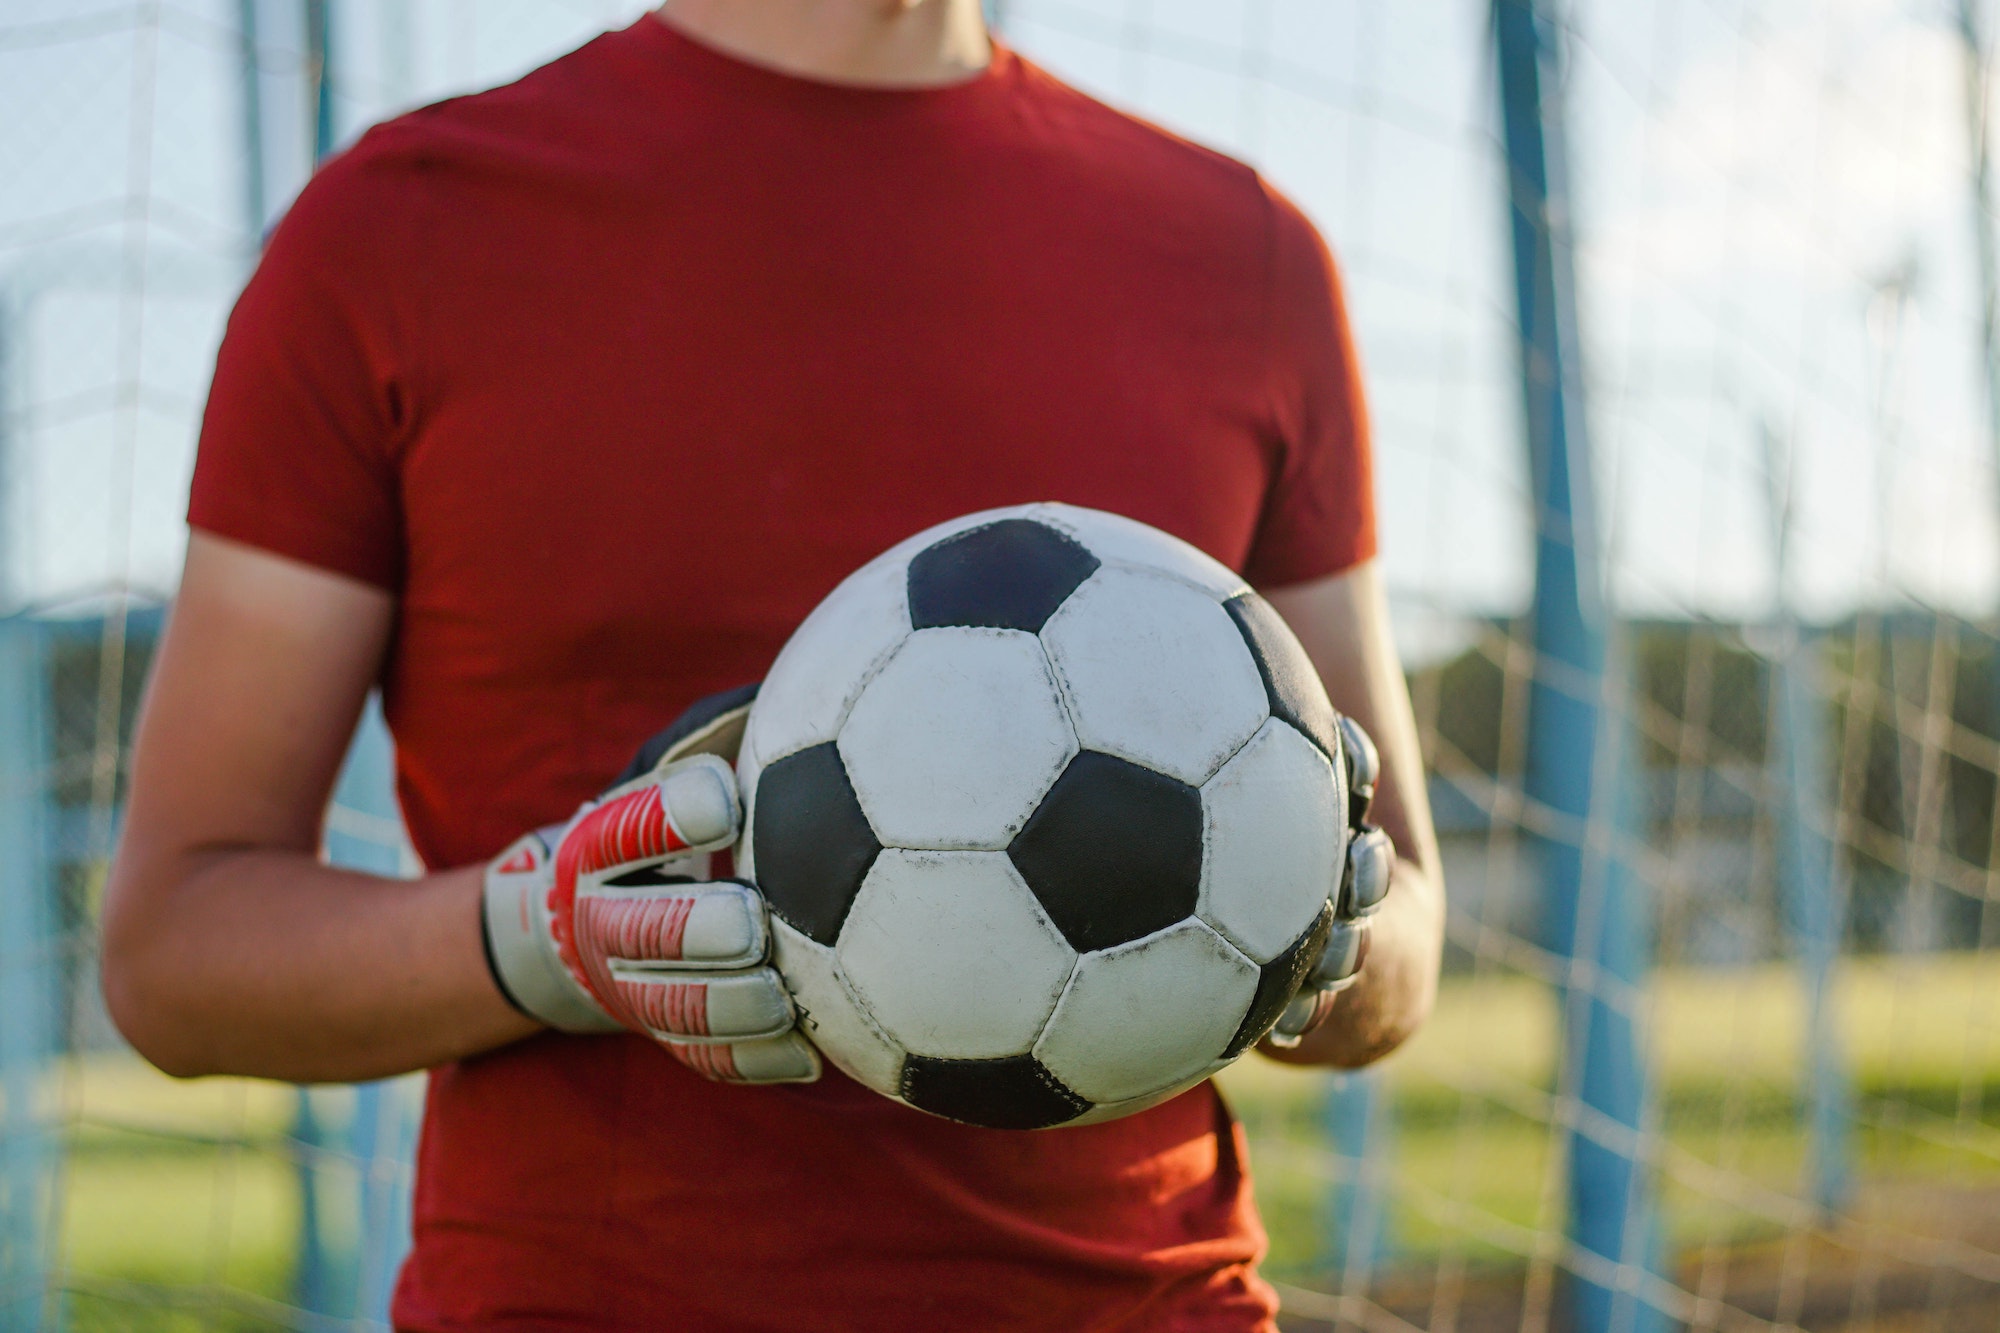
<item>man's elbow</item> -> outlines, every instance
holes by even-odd
[[[102,957],[100,981],[102,994],[110,1020],[125,1040],[143,1059],[175,1078],[191,1078],[211,1073],[184,1035],[183,1026],[174,1020],[170,996],[119,950],[107,947]]]
[[[155,1067],[176,1078],[191,1078],[207,1073],[191,1050],[185,1049],[171,1021],[162,1021],[162,1006],[152,988],[110,950],[104,952],[101,970],[101,989],[109,1017],[119,1033],[136,1052]]]
[[[100,945],[100,989],[110,1020],[127,1043],[144,1059],[172,1077],[189,1078],[215,1073],[196,1042],[190,1039],[198,1027],[182,1010],[182,989],[176,978],[186,970],[175,966],[170,958],[174,942],[166,937],[170,931],[153,922],[135,921],[114,869],[114,883],[109,893]]]

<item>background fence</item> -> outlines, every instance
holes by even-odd
[[[1083,86],[1259,164],[1313,213],[1344,260],[1376,411],[1386,564],[1430,763],[1452,897],[1446,980],[1434,1023],[1377,1072],[1313,1076],[1249,1060],[1223,1079],[1248,1128],[1290,1326],[1383,1329],[1991,1329],[2000,1326],[2000,496],[1986,13],[1976,0],[1008,0],[996,17],[1017,47]],[[265,228],[322,151],[399,108],[505,79],[640,11],[632,0],[0,0],[0,960],[0,1323],[9,1328],[335,1327],[379,1321],[404,1232],[418,1082],[306,1091],[244,1080],[166,1081],[117,1042],[95,996],[93,918],[118,819],[130,718],[176,571],[195,421],[222,319]],[[411,869],[386,787],[387,736],[365,724],[328,823],[329,855],[390,873]]]

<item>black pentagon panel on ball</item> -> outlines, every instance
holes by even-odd
[[[1049,617],[1099,566],[1099,559],[1081,544],[1053,527],[1028,519],[1012,517],[945,537],[911,559],[907,579],[908,601],[913,629],[951,626],[1001,628],[1038,632]]]
[[[1335,764],[1341,763],[1338,716],[1311,661],[1277,611],[1257,593],[1248,590],[1223,603],[1253,655],[1266,689],[1271,713],[1306,736]]]
[[[1242,1022],[1223,1054],[1225,1059],[1234,1059],[1265,1035],[1277,1021],[1325,948],[1333,922],[1333,906],[1328,902],[1307,930],[1282,953],[1262,967],[1255,994]]]
[[[753,847],[757,884],[773,911],[786,922],[819,943],[832,947],[863,880],[881,849],[852,788],[835,743],[829,741],[779,759],[765,768],[757,779]]]
[[[1090,1103],[1063,1084],[1032,1055],[970,1060],[910,1055],[904,1062],[901,1085],[902,1098],[922,1110],[964,1123],[998,1129],[1030,1130],[1057,1126],[1090,1110]]]
[[[1058,929],[1080,953],[1107,948],[1151,935],[1194,914],[1198,898],[1203,854],[1203,814],[1199,790],[1177,779],[1108,754],[1085,749],[1072,759],[1010,846],[1007,853]]]

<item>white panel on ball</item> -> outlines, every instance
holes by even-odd
[[[1030,507],[1032,516],[1047,521],[1078,539],[1103,561],[1154,569],[1172,576],[1224,600],[1246,590],[1248,585],[1233,571],[1201,550],[1160,530],[1119,515],[1057,503],[1045,503]]]
[[[1093,1102],[1124,1101],[1181,1085],[1212,1067],[1238,1029],[1256,991],[1258,968],[1204,923],[1188,921],[1135,943],[1083,957],[1033,1051],[1043,1064],[1077,1094]]]
[[[1081,585],[1043,627],[1042,637],[1062,684],[1079,742],[1199,786],[1249,739],[1268,715],[1267,695],[1255,662],[1234,622],[1218,602],[1182,583],[1151,573],[1107,566]]]
[[[1134,1115],[1175,1099],[1220,1069],[1229,1069],[1231,1061],[1213,1061],[1202,1072],[1182,1080],[1173,1087],[1139,1097],[1127,1097],[1122,1101],[1101,1101],[1071,1121],[1062,1122],[1063,1129],[1075,1129],[1080,1125],[1101,1125],[1106,1121],[1120,1121],[1129,1115]]]
[[[762,765],[835,737],[850,707],[870,679],[910,633],[906,591],[906,561],[877,560],[862,568],[836,588],[793,633],[765,678],[750,718],[747,746]]]
[[[895,1097],[900,1087],[902,1052],[876,1029],[838,978],[833,951],[819,945],[775,917],[771,918],[775,964],[786,982],[801,1013],[800,1030],[834,1063],[856,1081],[880,1093]]]
[[[839,750],[858,801],[884,845],[941,850],[1005,849],[1077,749],[1076,743],[1041,646],[1036,637],[1019,630],[929,628],[912,633],[860,695],[839,735]]]
[[[1272,718],[1202,789],[1205,843],[1198,913],[1260,965],[1279,955],[1309,927],[1339,883],[1344,847],[1346,793],[1344,783],[1324,755],[1291,726]]]
[[[839,968],[876,1023],[901,1046],[914,1053],[973,1059],[1025,1054],[1054,1007],[1077,959],[1003,853],[884,850],[876,859],[842,927],[836,952]]]

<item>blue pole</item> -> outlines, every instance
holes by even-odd
[[[409,1192],[403,1180],[414,1145],[412,1106],[387,1083],[357,1085],[346,1125],[336,1142],[304,1088],[299,1089],[294,1122],[303,1221],[295,1270],[299,1305],[311,1313],[387,1322],[390,1287],[409,1244]],[[260,238],[317,162],[331,153],[336,140],[336,0],[241,0],[247,207],[253,238]],[[378,700],[370,697],[336,789],[326,847],[330,863],[375,874],[398,875],[405,870],[405,852],[393,782],[393,752]],[[335,1265],[318,1209],[324,1195],[321,1167],[331,1155],[344,1154],[357,1170],[360,1237],[351,1263]],[[276,42],[302,35],[305,59],[302,81],[263,70],[258,57],[259,33],[268,25]]]
[[[1564,130],[1558,86],[1543,76],[1558,54],[1539,0],[1492,0],[1506,156],[1523,406],[1535,509],[1534,679],[1530,691],[1524,795],[1545,824],[1537,834],[1548,948],[1571,964],[1558,986],[1565,1023],[1560,1088],[1578,1107],[1564,1129],[1569,1238],[1574,1248],[1562,1294],[1570,1325],[1580,1333],[1639,1333],[1664,1326],[1663,1314],[1641,1295],[1653,1266],[1654,1230],[1648,1173],[1638,1150],[1648,1095],[1630,1004],[1644,980],[1650,946],[1647,903],[1616,852],[1629,798],[1616,720],[1601,718],[1608,640],[1580,365]]]
[[[335,140],[333,69],[333,42],[332,0],[305,0],[309,68],[308,75],[312,90],[313,158],[315,163],[322,161],[331,153]]]
[[[1777,869],[1787,924],[1799,955],[1807,1007],[1806,1056],[1807,1184],[1816,1207],[1829,1219],[1840,1213],[1848,1199],[1852,1093],[1842,1052],[1832,986],[1844,919],[1845,896],[1836,880],[1824,813],[1828,794],[1819,712],[1800,668],[1812,664],[1814,642],[1789,625],[1783,652],[1772,660],[1777,700],[1774,779],[1777,796]]]
[[[1767,761],[1774,816],[1775,868],[1786,925],[1799,958],[1806,1001],[1805,1102],[1808,1142],[1805,1187],[1821,1214],[1830,1220],[1846,1206],[1850,1185],[1852,1090],[1833,1007],[1832,982],[1846,917],[1846,887],[1837,870],[1828,823],[1833,791],[1827,772],[1825,716],[1812,691],[1812,673],[1818,659],[1818,640],[1803,631],[1789,595],[1793,460],[1777,433],[1767,426],[1760,431],[1773,540],[1778,643],[1769,660],[1772,677],[1772,726]]]
[[[1326,1226],[1328,1243],[1323,1265],[1345,1288],[1362,1285],[1387,1256],[1383,1181],[1393,1125],[1386,1115],[1380,1074],[1371,1071],[1336,1072],[1329,1076],[1323,1118],[1332,1151],[1338,1159],[1339,1174],[1330,1197]]]
[[[298,1088],[291,1135],[297,1160],[300,1212],[300,1228],[293,1280],[293,1303],[302,1310],[321,1315],[334,1314],[336,1277],[324,1232],[320,1185],[320,1159],[327,1145],[309,1090]]]
[[[55,1326],[50,1304],[51,1216],[58,1156],[56,1135],[44,1116],[50,1073],[62,1047],[64,979],[54,907],[47,836],[48,699],[45,643],[41,625],[17,615],[0,622],[0,1098],[0,1299],[0,1331],[22,1333]]]
[[[309,1090],[298,1089],[293,1128],[302,1216],[295,1270],[295,1301],[305,1311],[324,1316],[369,1318],[387,1323],[386,1286],[369,1267],[398,1263],[407,1244],[407,1221],[397,1225],[394,1208],[377,1200],[384,1174],[374,1159],[381,1137],[383,1089],[379,1083],[356,1087],[344,1133],[337,1135],[322,1121]],[[260,234],[335,142],[335,60],[333,0],[240,0],[244,37],[250,209],[253,228]],[[338,783],[333,806],[397,830],[396,836],[358,836],[333,826],[325,838],[330,863],[373,873],[396,875],[402,868],[400,829],[394,798],[392,753],[378,703],[371,696]],[[344,1155],[357,1173],[359,1234],[355,1251],[336,1260],[320,1211],[326,1195],[324,1168],[335,1155]],[[265,123],[266,78],[257,60],[257,40],[265,19],[278,35],[295,33],[302,37],[304,64],[300,80],[279,79],[274,94],[281,102],[292,101],[276,124]],[[294,125],[293,111],[303,116],[303,125]]]
[[[410,1245],[409,1196],[403,1181],[413,1144],[412,1108],[393,1083],[357,1084],[344,1147],[358,1174],[357,1216],[360,1228],[351,1284],[351,1307],[358,1316],[386,1324],[394,1277]],[[377,697],[371,695],[339,778],[324,844],[330,864],[388,877],[404,874],[406,851],[394,789],[393,745]]]
[[[241,46],[246,213],[252,245],[260,241],[320,159],[330,152],[334,138],[332,0],[238,0]],[[292,1131],[301,1213],[294,1273],[294,1301],[311,1314],[333,1316],[352,1312],[354,1281],[335,1263],[320,1210],[326,1194],[325,1165],[335,1147],[307,1088],[297,1090]],[[265,48],[299,51],[298,67],[265,67]]]

